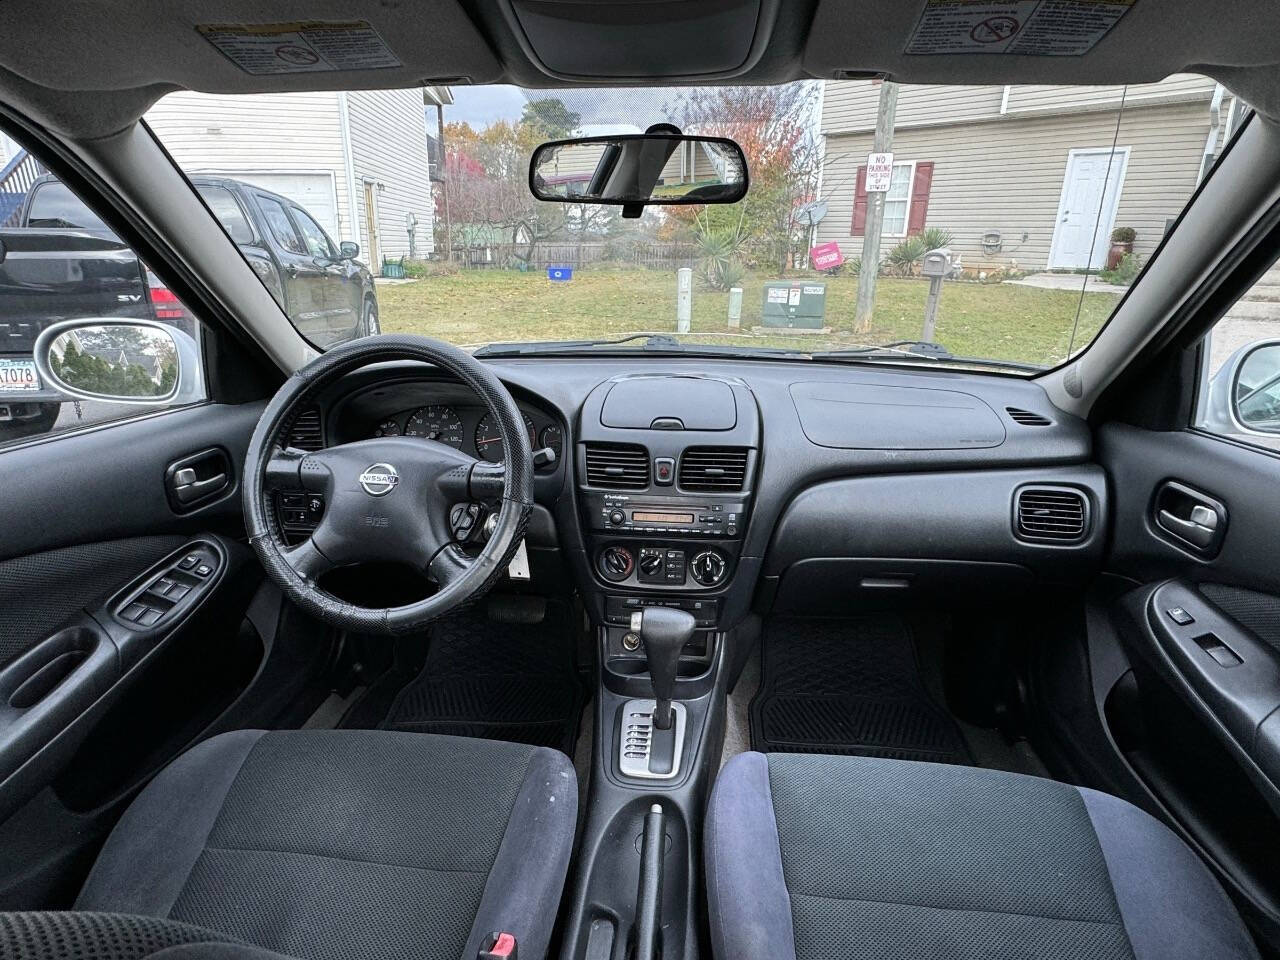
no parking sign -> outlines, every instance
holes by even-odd
[[[572,278],[572,268],[565,266],[548,266],[547,271],[548,279],[553,282],[569,282]]]

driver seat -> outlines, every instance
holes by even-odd
[[[571,852],[576,822],[577,782],[571,763],[560,751],[511,743],[391,731],[320,730],[312,731],[235,731],[202,742],[164,769],[130,806],[108,839],[76,902],[76,914],[0,914],[0,955],[24,957],[5,932],[47,926],[48,917],[78,927],[77,942],[103,929],[109,941],[85,956],[118,956],[104,913],[163,919],[154,943],[162,948],[192,942],[191,928],[203,928],[244,947],[236,956],[263,957],[268,951],[296,958],[453,960],[476,957],[491,932],[513,933],[521,960],[540,960],[547,951]],[[32,954],[44,957],[80,955],[73,950]]]

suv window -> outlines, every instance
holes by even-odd
[[[26,226],[33,228],[60,229],[66,228],[90,230],[111,233],[110,229],[77,197],[63,183],[56,181],[50,181],[35,185]]]
[[[336,258],[337,252],[324,230],[319,226],[313,218],[300,208],[295,206],[292,210],[293,215],[302,234],[310,254],[315,257]]]
[[[265,220],[275,239],[285,250],[302,255],[306,253],[306,246],[289,217],[284,205],[278,201],[266,196],[259,194],[257,199]]]
[[[1206,336],[1195,422],[1196,427],[1215,434],[1280,452],[1280,265],[1274,265],[1235,303]]]
[[[157,407],[100,400],[77,400],[46,380],[35,363],[36,339],[55,322],[83,318],[107,318],[158,322],[173,332],[163,336],[139,327],[101,326],[81,329],[58,339],[50,362],[55,369],[71,370],[86,391],[130,396],[165,395],[182,376],[179,405],[205,400],[198,321],[170,289],[63,182],[46,180],[34,185],[27,220],[12,219],[0,232],[6,253],[0,260],[0,447],[94,424],[152,414]],[[67,235],[67,229],[87,230],[95,235],[92,241]],[[187,361],[198,369],[178,366]]]
[[[197,187],[200,195],[219,221],[232,240],[238,244],[251,244],[254,240],[253,230],[240,204],[233,194],[227,188],[210,185],[201,185]]]

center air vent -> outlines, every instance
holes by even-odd
[[[692,491],[731,492],[743,490],[745,484],[748,456],[748,450],[744,448],[712,447],[693,447],[686,449],[680,460],[678,482],[683,489]]]
[[[1080,541],[1086,534],[1089,526],[1088,505],[1083,493],[1070,488],[1026,487],[1016,493],[1015,511],[1017,535],[1025,540],[1065,543]]]
[[[301,450],[310,451],[320,450],[324,446],[320,411],[318,407],[313,407],[302,411],[296,418],[288,433],[288,445]]]
[[[1017,423],[1024,426],[1047,426],[1051,425],[1052,421],[1042,415],[1029,411],[1018,408],[1006,407],[1006,411],[1011,418]]]
[[[647,450],[642,446],[617,444],[587,443],[585,453],[587,482],[590,486],[614,489],[627,489],[636,490],[648,488],[649,483],[649,462]]]

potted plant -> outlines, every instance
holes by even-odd
[[[1110,235],[1111,245],[1108,252],[1106,270],[1115,270],[1126,255],[1133,253],[1133,244],[1136,238],[1136,231],[1131,227],[1116,227]]]

